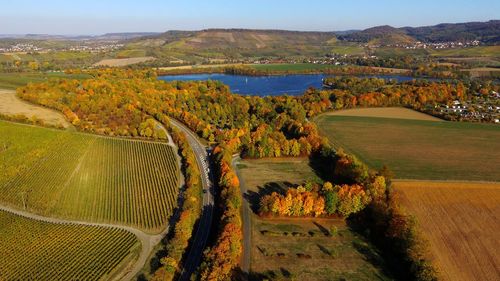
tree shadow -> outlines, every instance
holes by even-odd
[[[325,247],[319,244],[316,244],[317,246],[320,250],[320,251],[329,256],[332,256],[333,252],[332,254],[332,251],[331,251]]]
[[[247,192],[243,195],[244,199],[248,201],[251,209],[256,214],[258,213],[260,204],[260,200],[263,196],[272,194],[274,192],[281,194],[285,194],[287,189],[295,185],[287,181],[281,182],[271,182],[267,183],[262,186],[258,186],[258,192],[247,190]]]
[[[320,224],[314,221],[313,220],[313,224],[326,236],[330,236],[331,234],[329,230],[324,227]]]

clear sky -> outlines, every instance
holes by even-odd
[[[446,22],[484,21],[500,18],[500,0],[243,0],[134,0],[0,0],[0,34],[19,34],[32,33],[55,34],[100,34],[110,32],[130,32],[147,31],[162,32],[168,30],[196,30],[208,28],[243,28],[333,31],[353,29],[362,29],[374,26],[387,24],[397,27],[431,25]]]

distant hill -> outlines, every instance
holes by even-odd
[[[304,32],[294,31],[272,30],[228,29],[208,29],[199,31],[170,31],[157,35],[138,38],[129,41],[126,48],[130,50],[145,49],[149,50],[145,53],[152,56],[165,55],[181,59],[186,59],[194,56],[226,59],[227,58],[256,57],[263,56],[290,56],[323,55],[329,53],[331,45],[336,42],[336,37],[334,32]]]
[[[345,35],[340,38],[349,41],[368,43],[374,45],[384,45],[407,44],[412,43],[416,41],[415,39],[407,35],[404,30],[403,30],[386,25],[369,28],[361,31],[359,31]]]
[[[487,22],[479,22],[459,23],[451,24],[445,23],[433,26],[417,27],[408,27],[400,28],[407,34],[421,41],[426,42],[460,41],[466,41],[479,40],[488,43],[500,43],[500,20],[492,20]]]
[[[500,43],[500,20],[492,20],[487,22],[452,23],[445,23],[432,26],[416,27],[409,27],[395,28],[387,25],[370,28],[361,31],[339,36],[339,39],[348,41],[388,45],[411,43],[415,41],[428,42],[468,41],[478,40],[484,43],[496,44]]]

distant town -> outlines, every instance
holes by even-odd
[[[462,101],[454,100],[451,105],[446,104],[442,104],[435,106],[441,114],[449,115],[453,118],[466,121],[479,122],[491,122],[500,124],[500,93],[493,91],[489,94],[485,95],[477,92],[472,98],[466,101]]]
[[[63,51],[73,51],[96,52],[104,52],[116,50],[123,47],[125,45],[114,41],[108,41],[104,42],[100,41],[82,41],[75,44],[67,47],[59,48],[51,48],[41,47],[36,45],[32,43],[15,43],[8,47],[0,47],[0,53],[27,53],[40,52]]]

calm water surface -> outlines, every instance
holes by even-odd
[[[308,88],[313,87],[318,89],[322,87],[322,79],[328,75],[320,74],[298,74],[290,75],[268,76],[250,76],[240,75],[218,74],[186,74],[184,75],[172,75],[160,76],[159,79],[167,81],[214,80],[218,80],[229,86],[232,92],[245,95],[257,95],[261,96],[274,95],[302,95]],[[400,82],[408,81],[414,79],[413,77],[392,75],[374,75],[372,76],[359,76],[362,77],[375,77],[387,79],[394,79]]]

